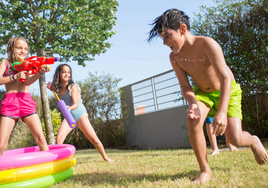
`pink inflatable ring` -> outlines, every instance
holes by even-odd
[[[73,145],[65,144],[58,144],[56,145],[48,145],[49,149],[49,151],[39,151],[39,147],[38,146],[23,148],[5,151],[1,157],[0,155],[0,170],[6,170],[16,168],[44,163],[62,159],[70,156],[75,154],[76,149]]]

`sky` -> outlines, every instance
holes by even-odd
[[[194,13],[200,13],[200,5],[215,6],[214,0],[189,0],[185,1],[179,0],[169,0],[165,1],[161,0],[137,0],[133,1],[127,0],[118,0],[119,6],[115,16],[117,17],[117,25],[113,28],[117,33],[107,41],[113,45],[105,53],[95,57],[95,61],[86,62],[87,66],[84,67],[77,65],[77,62],[73,62],[69,63],[73,70],[73,77],[74,81],[79,81],[87,78],[89,72],[96,72],[110,74],[117,78],[122,78],[122,81],[118,85],[119,87],[123,87],[172,69],[169,60],[169,54],[171,51],[169,47],[163,45],[162,39],[158,38],[151,43],[147,43],[148,33],[151,29],[151,24],[155,18],[159,16],[168,9],[175,8],[182,10],[190,17],[190,22],[194,17]],[[51,82],[58,63],[52,64],[52,70],[46,74],[46,82]],[[38,80],[32,85],[30,87],[30,91],[40,95]],[[5,90],[4,86],[0,86],[0,88]]]

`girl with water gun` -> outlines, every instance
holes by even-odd
[[[7,146],[10,135],[15,124],[18,120],[20,116],[23,121],[24,121],[30,130],[36,143],[39,147],[40,151],[44,151],[49,150],[47,144],[46,140],[43,134],[41,123],[36,111],[36,103],[32,98],[29,90],[29,86],[37,80],[43,74],[51,70],[50,66],[44,65],[33,75],[28,75],[27,71],[23,71],[17,72],[12,69],[12,64],[15,62],[19,62],[24,59],[29,55],[29,45],[25,38],[21,37],[13,37],[9,39],[7,46],[8,59],[3,59],[0,64],[0,85],[5,85],[6,90],[5,99],[1,102],[0,119],[0,157],[5,150]],[[24,79],[26,82],[20,82],[19,79]]]
[[[97,136],[89,120],[87,112],[85,107],[82,103],[81,96],[81,91],[78,85],[75,84],[72,78],[72,71],[71,67],[67,64],[60,64],[56,69],[53,79],[52,84],[48,82],[48,89],[49,89],[58,93],[60,99],[66,103],[67,107],[71,112],[72,115],[77,123],[77,124],[80,129],[86,136],[93,145],[94,145],[105,161],[111,162],[113,161],[106,154],[103,146],[101,142]],[[65,118],[62,122],[57,134],[56,144],[63,144],[66,137],[71,131],[72,129]]]

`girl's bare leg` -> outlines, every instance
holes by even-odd
[[[15,124],[15,120],[7,117],[2,116],[0,119],[0,156],[2,155],[6,148],[7,147],[10,136],[11,133],[13,129]]]
[[[33,115],[28,116],[24,118],[24,120],[26,124],[30,130],[36,143],[39,147],[40,151],[47,151],[49,150],[45,136],[44,136],[42,127],[39,116],[37,114],[33,114]]]
[[[203,130],[203,126],[205,119],[207,115],[210,110],[206,105],[199,101],[197,101],[198,106],[200,110],[200,118],[198,119],[190,119],[188,116],[187,120],[188,128],[188,132],[191,144],[196,156],[197,160],[199,164],[201,173],[200,174],[194,181],[196,183],[201,184],[211,179],[211,170],[208,163],[207,158],[206,149],[206,142]]]
[[[237,147],[250,146],[251,149],[253,153],[258,164],[262,165],[263,164],[268,161],[267,160],[268,156],[266,151],[264,147],[258,137],[250,134],[247,132],[242,130],[241,120],[238,118],[231,117],[227,117],[228,119],[228,124],[225,133],[226,138],[230,144],[231,144]]]
[[[77,123],[78,123],[78,126],[80,129],[86,136],[89,140],[96,148],[106,162],[107,161],[111,162],[114,161],[107,157],[107,156],[104,150],[104,148],[101,142],[97,136],[88,118],[88,114],[84,113],[79,119]]]
[[[72,130],[69,126],[65,118],[62,122],[57,134],[56,140],[56,144],[63,144],[66,137]]]
[[[206,123],[206,128],[207,132],[211,145],[213,151],[211,152],[210,156],[216,155],[220,153],[219,152],[217,145],[217,142],[215,134],[212,134],[213,130],[212,129],[212,124],[210,123]]]

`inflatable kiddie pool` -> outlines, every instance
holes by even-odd
[[[76,162],[76,158],[74,155],[76,150],[73,145],[65,144],[61,144],[57,145],[49,145],[49,151],[39,151],[39,146],[11,150],[5,151],[1,157],[0,155],[0,188],[9,187],[42,187],[51,185],[57,182],[68,178],[72,175],[74,171],[73,167]]]

